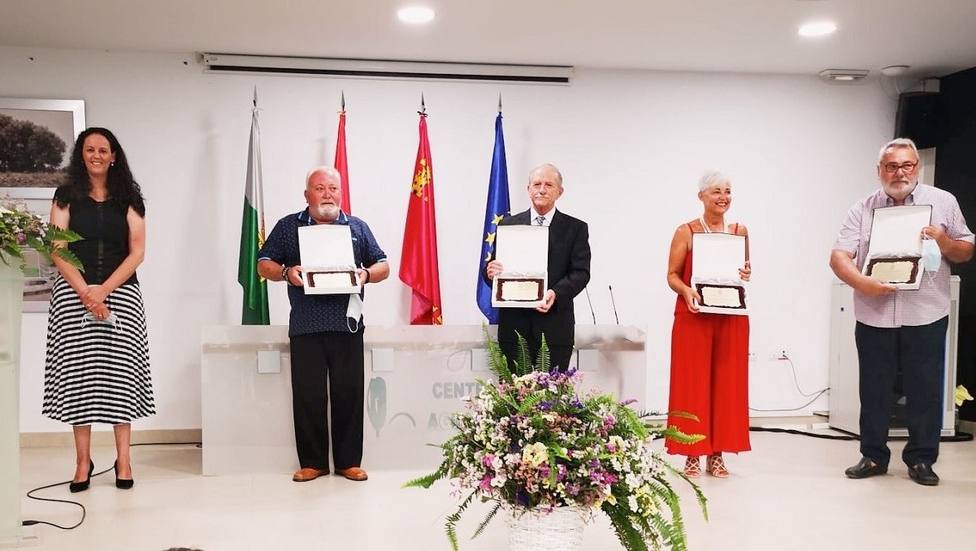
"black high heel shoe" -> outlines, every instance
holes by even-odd
[[[93,461],[90,460],[90,467],[88,473],[88,477],[84,481],[78,482],[74,482],[72,481],[69,485],[69,491],[72,493],[76,493],[84,491],[88,489],[90,485],[91,476],[94,470],[94,466]]]
[[[117,459],[112,467],[115,472],[116,476],[115,486],[119,489],[127,490],[132,488],[134,485],[134,479],[122,479],[118,477],[118,464]]]

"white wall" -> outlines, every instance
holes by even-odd
[[[515,211],[528,207],[523,185],[530,167],[551,161],[563,169],[566,191],[558,208],[589,221],[593,259],[590,290],[599,323],[612,323],[607,286],[613,284],[621,323],[648,327],[648,369],[657,389],[666,389],[673,296],[665,281],[667,251],[674,227],[699,215],[695,180],[705,168],[717,168],[732,176],[735,199],[730,219],[748,224],[752,237],[753,287],[751,402],[754,408],[796,407],[807,401],[796,393],[787,365],[769,359],[774,350],[788,349],[806,392],[827,386],[829,248],[847,206],[876,186],[873,168],[877,148],[890,136],[895,105],[874,82],[845,87],[824,85],[816,77],[616,71],[579,69],[570,87],[204,74],[192,55],[0,48],[0,96],[86,99],[87,124],[109,127],[118,134],[148,201],[146,262],[139,270],[146,300],[158,414],[136,428],[199,428],[199,336],[202,325],[239,323],[241,292],[235,280],[252,85],[259,87],[268,224],[303,207],[303,178],[308,167],[332,162],[340,89],[347,95],[349,156],[354,213],[368,222],[397,270],[409,184],[417,145],[417,108],[422,90],[427,100],[438,214],[442,291],[446,324],[480,324],[473,296],[498,92],[503,93],[507,150]],[[29,314],[23,332],[21,430],[64,431],[63,425],[40,417],[45,315]],[[405,324],[410,297],[395,275],[368,290],[367,324]],[[287,322],[287,302],[281,285],[272,285],[272,322]],[[583,297],[576,302],[580,324],[590,319]],[[823,398],[805,411],[827,407]]]

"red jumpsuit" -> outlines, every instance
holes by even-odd
[[[712,455],[724,452],[750,451],[748,404],[748,367],[749,323],[748,316],[698,313],[692,313],[688,308],[683,297],[679,295],[676,302],[672,337],[669,412],[683,411],[698,416],[698,421],[675,416],[669,416],[669,424],[688,434],[703,434],[706,438],[692,446],[667,440],[666,445],[668,453],[689,456]],[[682,278],[685,284],[690,285],[693,252],[689,250],[685,260]]]

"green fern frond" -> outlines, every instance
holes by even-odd
[[[532,394],[526,397],[522,402],[517,409],[519,414],[525,414],[529,412],[537,406],[543,401],[544,395],[540,393]]]
[[[466,497],[458,507],[457,511],[446,518],[445,527],[445,531],[448,539],[451,544],[453,551],[459,551],[459,547],[457,535],[457,524],[460,520],[462,514],[468,507],[473,500],[478,491],[474,491]]]
[[[493,507],[482,521],[470,539],[474,539],[483,533],[487,526],[496,515],[503,505],[497,501]]]
[[[538,369],[539,371],[548,372],[551,370],[551,358],[549,346],[548,345],[544,333],[542,336],[541,343],[537,359]]]
[[[691,413],[679,410],[674,411],[669,411],[667,414],[668,417],[677,417],[692,420],[697,422],[701,420],[697,416]]]
[[[620,542],[626,551],[648,551],[646,541],[640,532],[634,528],[625,508],[619,505],[611,505],[608,503],[604,503],[602,509],[608,517],[614,530],[617,535]]]
[[[518,357],[515,368],[517,376],[521,376],[533,371],[526,339],[521,334],[516,332],[518,351]]]
[[[686,434],[676,427],[672,425],[659,432],[659,436],[669,440],[683,444],[693,444],[701,441],[705,439],[705,435],[699,434]]]
[[[487,325],[483,325],[484,332],[489,358],[489,368],[498,378],[501,382],[512,383],[513,376],[509,368],[509,364],[508,360],[502,351],[498,342],[490,337]]]
[[[449,467],[449,459],[445,459],[441,464],[436,471],[427,475],[416,478],[407,482],[402,486],[403,488],[414,487],[430,488],[433,483],[446,477]]]

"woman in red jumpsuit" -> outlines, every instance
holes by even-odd
[[[746,227],[740,224],[726,224],[725,215],[731,204],[731,187],[728,178],[717,172],[707,172],[700,181],[698,196],[704,207],[702,216],[678,227],[672,240],[669,257],[668,284],[677,294],[672,337],[669,411],[692,413],[698,421],[671,414],[669,424],[688,434],[700,434],[706,436],[703,440],[691,445],[668,441],[666,445],[668,453],[686,456],[685,474],[693,478],[702,473],[699,456],[708,455],[706,466],[708,474],[722,478],[730,476],[722,457],[723,452],[733,453],[750,450],[748,407],[748,367],[749,321],[748,316],[700,313],[696,305],[702,299],[690,285],[692,260],[692,233],[724,232],[748,237]],[[740,279],[748,281],[751,274],[746,237],[746,261],[739,271]]]

